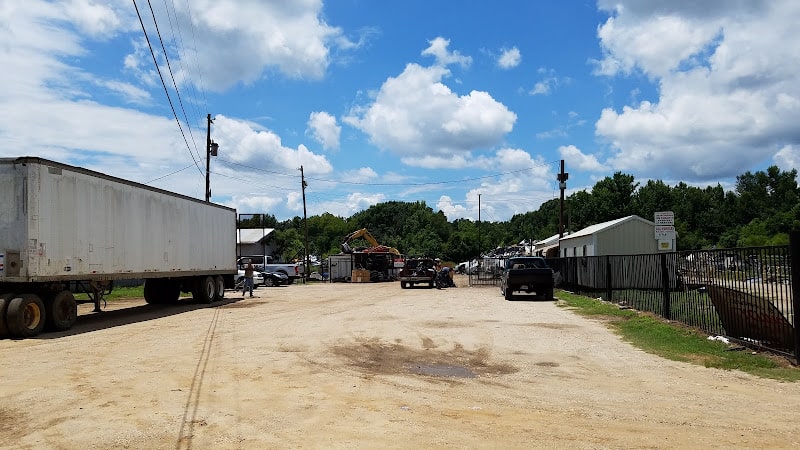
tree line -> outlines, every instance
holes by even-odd
[[[734,191],[725,191],[720,184],[701,188],[681,182],[674,186],[651,180],[642,185],[631,175],[618,172],[597,182],[591,189],[575,192],[564,199],[565,230],[576,231],[591,225],[635,214],[651,221],[657,211],[674,211],[678,250],[784,245],[788,243],[788,232],[800,229],[800,193],[797,182],[797,170],[782,171],[775,165],[765,171],[749,172],[737,176]],[[388,201],[374,205],[347,218],[325,213],[307,218],[309,253],[323,259],[332,254],[338,254],[345,235],[362,228],[367,228],[380,244],[398,248],[403,254],[437,256],[449,261],[466,261],[494,248],[514,245],[523,240],[541,240],[558,233],[560,200],[552,199],[542,204],[538,210],[515,215],[510,220],[501,222],[478,222],[468,219],[449,221],[442,211],[435,211],[423,202]],[[306,224],[301,217],[279,222],[272,214],[262,214],[239,221],[240,228],[274,228],[274,243],[283,260],[304,259]],[[365,242],[350,242],[352,247],[369,245]]]

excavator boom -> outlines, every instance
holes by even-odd
[[[352,253],[353,251],[349,244],[351,240],[359,238],[365,239],[371,246],[372,248],[365,250],[369,252],[388,252],[396,255],[400,255],[400,251],[394,248],[381,245],[371,234],[366,228],[362,228],[347,235],[341,245],[343,253]]]

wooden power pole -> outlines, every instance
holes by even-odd
[[[566,182],[568,178],[568,173],[564,172],[564,162],[563,158],[560,162],[560,172],[557,176],[557,180],[559,181],[560,197],[560,203],[559,226],[559,238],[563,237],[565,229],[564,220],[564,198],[566,186]]]

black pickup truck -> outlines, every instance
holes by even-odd
[[[433,289],[437,273],[435,269],[436,261],[432,258],[416,257],[406,259],[404,265],[399,274],[400,283],[402,288],[412,287],[416,284],[420,285],[424,284]]]
[[[506,264],[501,276],[501,292],[504,296],[506,300],[512,300],[514,292],[534,293],[538,296],[542,297],[547,300],[553,300],[554,279],[553,271],[547,264],[544,258],[540,257],[512,257],[507,260]]]

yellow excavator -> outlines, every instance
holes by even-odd
[[[362,228],[347,235],[341,245],[342,251],[344,253],[353,253],[353,250],[349,244],[351,240],[359,238],[364,239],[372,246],[362,251],[373,253],[391,253],[395,255],[400,255],[399,249],[382,245],[377,242],[377,241],[366,228]]]

